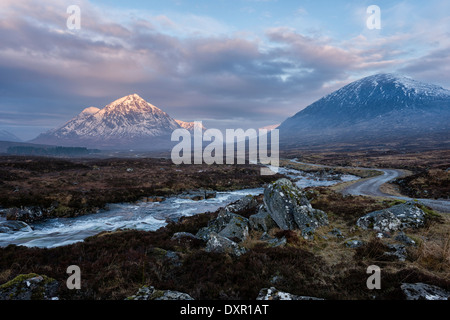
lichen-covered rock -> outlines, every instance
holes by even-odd
[[[260,291],[256,300],[267,300],[265,301],[273,300],[271,301],[280,300],[324,300],[324,299],[306,296],[300,296],[280,291],[273,287],[269,288],[265,288]]]
[[[166,290],[158,290],[151,286],[145,286],[140,288],[136,294],[127,298],[126,300],[194,300],[190,295],[176,291]]]
[[[418,228],[424,226],[426,214],[412,202],[408,202],[403,204],[397,205],[387,209],[372,212],[358,219],[357,224],[360,227],[365,230],[372,229],[383,232],[389,232],[411,228]]]
[[[324,211],[313,209],[305,195],[290,181],[286,179],[280,179],[266,188],[264,194],[264,202],[266,209],[271,217],[279,228],[285,230],[294,230],[298,229],[302,231],[303,236],[307,238],[313,233],[317,227],[329,224],[328,223],[328,217]]]
[[[209,238],[205,250],[208,252],[223,253],[227,253],[231,255],[238,256],[242,255],[242,254],[246,253],[246,249],[235,242],[229,239],[218,234],[213,232],[209,234]]]
[[[200,229],[196,235],[198,237],[208,242],[210,233],[216,233],[223,237],[239,242],[244,241],[248,237],[249,233],[249,222],[247,218],[241,216],[231,212],[225,209],[226,210],[221,210],[216,219],[212,220],[207,227]]]
[[[250,195],[248,195],[237,201],[226,206],[225,209],[230,212],[239,214],[239,212],[246,211],[256,208],[258,205],[258,203],[254,196]]]
[[[44,275],[30,274],[20,275],[8,282],[0,286],[0,300],[58,300],[57,294],[59,283],[55,280]]]
[[[407,300],[450,300],[450,292],[443,289],[439,287],[422,283],[418,283],[412,284],[405,283],[401,285],[401,289],[405,295]]]
[[[24,232],[28,232],[32,231],[32,228],[26,223],[22,221],[3,221],[1,222],[0,223],[0,233],[11,233],[19,231]]]
[[[391,250],[389,251],[384,253],[385,256],[389,256],[394,257],[400,261],[405,261],[407,257],[407,253],[405,245],[397,244],[388,244],[387,247]]]
[[[416,246],[416,242],[405,234],[406,233],[401,232],[400,234],[395,237],[395,241],[396,240],[408,246]]]
[[[270,215],[264,205],[261,205],[261,206],[257,214],[250,216],[249,220],[250,228],[254,230],[267,232],[268,231],[273,228],[277,227],[276,223],[275,222]]]

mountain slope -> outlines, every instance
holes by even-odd
[[[77,116],[62,126],[41,135],[31,142],[36,143],[55,144],[65,146],[80,146],[100,148],[127,149],[133,148],[144,149],[150,149],[161,146],[165,142],[170,142],[170,136],[173,130],[180,128],[176,121],[163,111],[147,102],[136,94],[133,94],[119,99],[109,104],[102,109],[91,107],[84,110]]]
[[[5,130],[0,129],[0,141],[18,142],[19,142],[21,141],[22,140],[13,134]]]
[[[282,145],[286,146],[317,145],[343,143],[387,143],[401,140],[406,143],[411,143],[412,139],[425,138],[431,138],[439,143],[445,143],[449,142],[450,125],[448,120],[450,116],[450,91],[437,86],[416,81],[409,78],[390,74],[378,74],[354,82],[342,88],[319,100],[282,123],[279,127]]]

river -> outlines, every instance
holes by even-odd
[[[43,222],[31,224],[32,231],[5,233],[0,233],[0,248],[11,244],[29,247],[50,248],[72,244],[105,231],[112,231],[120,229],[131,229],[147,231],[153,231],[165,226],[169,220],[207,212],[214,212],[219,208],[236,201],[248,195],[257,195],[263,193],[263,188],[224,192],[217,192],[216,198],[199,201],[171,197],[160,203],[150,203],[146,202],[111,204],[106,209],[97,213],[74,218],[61,218],[49,219]],[[358,180],[358,177],[349,175],[323,174],[319,176],[314,174],[280,167],[279,172],[293,179],[295,184],[300,188],[320,186],[328,186],[347,181]]]

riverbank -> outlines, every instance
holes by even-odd
[[[29,222],[50,218],[60,218],[75,217],[98,212],[110,203],[131,203],[149,197],[168,197],[192,190],[207,190],[224,191],[257,188],[282,176],[279,175],[271,176],[261,176],[260,167],[252,165],[215,166],[201,165],[174,165],[170,159],[156,159],[152,158],[138,159],[62,159],[39,157],[18,157],[6,156],[0,158],[0,208],[24,208],[24,213],[17,212],[18,220]]]

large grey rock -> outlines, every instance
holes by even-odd
[[[328,223],[328,217],[324,211],[313,209],[311,205],[301,190],[292,184],[292,182],[286,179],[280,179],[266,188],[264,194],[264,204],[269,214],[280,229],[287,230],[292,230],[301,229],[303,237],[307,237],[314,232],[317,227],[329,224]]]
[[[300,296],[280,291],[273,287],[269,288],[265,288],[260,291],[256,300],[267,300],[265,301],[272,300],[272,301],[279,300],[324,300],[324,299],[306,296]]]
[[[426,213],[411,202],[408,203],[397,205],[387,209],[372,212],[358,219],[357,225],[363,229],[372,229],[383,232],[389,232],[411,228],[418,228],[424,226]]]
[[[196,235],[198,237],[208,242],[210,233],[216,233],[223,237],[229,238],[231,240],[240,242],[245,240],[249,234],[249,222],[247,218],[240,216],[225,209],[220,211],[216,219],[210,221],[207,227],[200,229]]]
[[[407,300],[450,300],[450,292],[443,289],[439,287],[426,284],[422,283],[418,283],[412,284],[405,283],[401,285],[401,289],[405,295]]]
[[[8,282],[0,286],[0,300],[58,300],[57,293],[59,284],[56,280],[43,275],[31,274],[20,275]]]
[[[208,252],[223,253],[227,253],[236,256],[240,256],[248,251],[235,242],[227,238],[222,236],[215,233],[210,233],[208,241],[205,250]]]
[[[258,203],[254,196],[250,195],[248,195],[237,201],[226,206],[225,209],[230,212],[234,213],[238,213],[244,211],[250,210],[256,208],[258,205]]]
[[[4,222],[0,222],[0,233],[11,233],[19,231],[24,232],[28,232],[32,231],[32,229],[27,223],[20,221],[2,221]]]
[[[261,206],[257,214],[250,216],[249,220],[250,228],[254,230],[267,232],[268,231],[273,228],[277,227],[276,223],[275,222],[270,215],[265,206],[266,205],[261,205]]]
[[[153,286],[147,287],[149,286],[145,286],[140,288],[136,294],[127,298],[126,300],[194,300],[190,295],[176,291],[166,290],[156,290]]]

